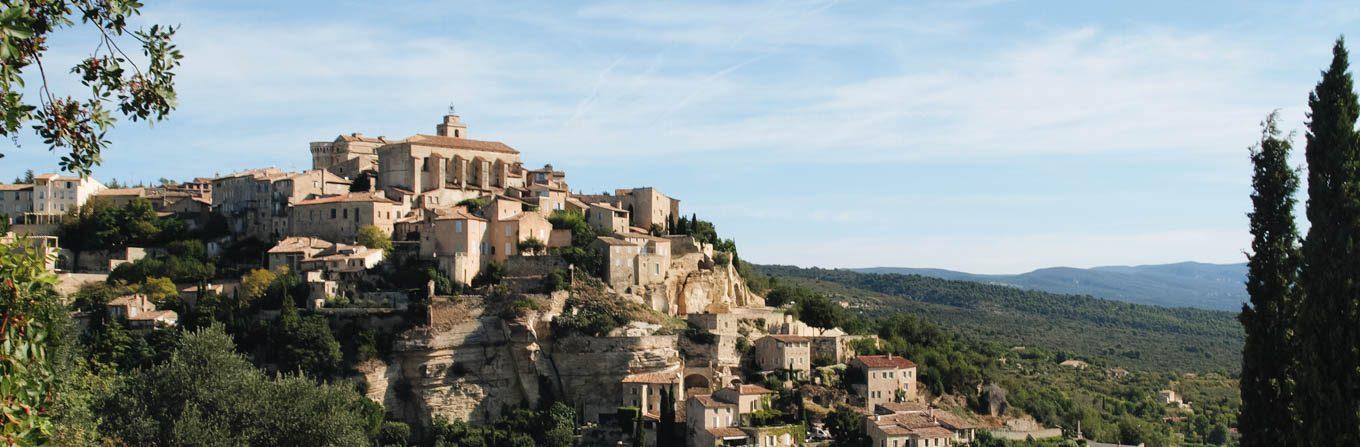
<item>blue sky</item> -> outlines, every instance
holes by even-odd
[[[1285,129],[1302,129],[1307,94],[1328,62],[1331,42],[1341,33],[1359,37],[1360,7],[1352,2],[942,2],[792,1],[675,3],[607,2],[171,2],[148,2],[143,22],[181,24],[179,42],[186,55],[179,79],[180,107],[169,120],[153,126],[123,121],[96,177],[135,181],[202,176],[261,166],[308,168],[307,143],[351,132],[398,137],[430,132],[451,101],[476,138],[502,141],[522,151],[526,164],[564,168],[574,189],[592,192],[649,184],[683,200],[683,208],[715,222],[749,261],[837,267],[886,266],[940,267],[986,273],[1018,272],[1040,267],[1244,260],[1250,172],[1246,148],[1259,136],[1258,123],[1271,109],[1281,108]],[[0,180],[28,170],[54,171],[57,158],[28,136],[1,144]],[[55,40],[50,63],[68,67],[95,42],[78,32]],[[78,93],[67,80],[53,80],[58,92]]]

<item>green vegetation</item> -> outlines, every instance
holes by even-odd
[[[504,417],[485,425],[473,425],[460,421],[449,421],[441,416],[434,419],[428,440],[421,445],[437,446],[531,447],[535,446],[556,447],[568,447],[573,445],[576,425],[576,413],[572,408],[558,401],[539,411],[520,409],[514,410]]]
[[[755,269],[775,275],[759,279],[774,286],[765,293],[777,304],[785,305],[802,320],[842,327],[853,333],[873,333],[881,341],[854,343],[859,353],[890,353],[906,357],[918,364],[918,380],[931,395],[955,395],[972,411],[986,412],[994,406],[1007,414],[1025,413],[1047,426],[1062,427],[1072,436],[1079,422],[1087,439],[1154,446],[1207,443],[1235,424],[1235,414],[1240,402],[1234,392],[1235,381],[1221,373],[1178,374],[1173,368],[1126,363],[1126,356],[1098,349],[1064,348],[1047,337],[1083,337],[1078,343],[1125,332],[1109,329],[1120,321],[1095,320],[1082,312],[1094,312],[1106,303],[1117,308],[1131,305],[1082,297],[1044,296],[1054,308],[1045,314],[1042,307],[1011,310],[1015,293],[1036,294],[1011,288],[899,275],[866,275],[852,272],[760,266]],[[1065,298],[1077,309],[1061,319],[1086,318],[1073,323],[1062,334],[1037,337],[1038,342],[1014,342],[1008,332],[1034,334],[1017,328],[984,332],[980,325],[1017,325],[1053,319]],[[832,412],[826,424],[837,437],[836,445],[864,445],[847,440],[861,439],[862,431],[847,414]],[[1154,402],[1158,391],[1170,387],[1188,396],[1195,405],[1194,415]],[[898,291],[906,297],[850,287],[834,281]],[[1141,312],[1174,314],[1183,311],[1142,306]],[[1082,360],[1086,367],[1060,365],[1065,360]],[[842,309],[835,301],[848,301],[850,309]],[[1118,342],[1132,342],[1137,339],[1129,335]],[[1231,328],[1231,315],[1221,316]],[[943,319],[948,329],[936,324]]]
[[[39,317],[45,307],[51,306],[56,297],[50,291],[54,278],[46,272],[43,256],[18,244],[0,244],[0,417],[0,440],[7,444],[21,444],[34,445],[46,442],[53,432],[51,412],[54,403],[55,373],[49,360],[46,339],[51,335],[48,327]]]
[[[3,84],[0,100],[4,115],[0,122],[0,136],[16,139],[21,128],[31,127],[52,151],[63,150],[60,162],[61,169],[84,175],[89,174],[92,167],[100,164],[102,150],[110,144],[104,136],[116,120],[107,106],[112,106],[128,119],[160,121],[174,109],[176,101],[174,77],[182,55],[172,41],[177,27],[156,25],[143,29],[129,29],[129,21],[140,14],[141,2],[129,0],[83,2],[63,1],[8,3],[0,15],[4,38],[0,50],[0,80]],[[63,28],[75,28],[69,34],[99,36],[90,53],[69,69],[89,91],[84,97],[53,93],[63,82],[48,84],[48,76],[64,71],[53,66],[46,54],[54,33]],[[125,51],[119,45],[132,42],[139,44],[145,59],[141,64],[126,55],[139,53],[131,48]],[[37,88],[25,88],[25,79],[41,81]],[[24,98],[24,91],[38,92],[36,101]],[[42,69],[46,58],[47,70]]]
[[[644,305],[605,291],[603,284],[593,279],[580,279],[572,287],[562,315],[553,320],[554,333],[593,336],[604,336],[613,330],[635,321],[666,325],[676,325],[678,329],[683,329],[675,321]]]
[[[386,251],[390,251],[393,245],[389,236],[381,229],[372,225],[360,226],[356,239],[356,244],[373,249],[380,249]]]
[[[1294,423],[1293,392],[1290,370],[1296,362],[1293,335],[1290,329],[1297,303],[1298,237],[1293,211],[1298,183],[1297,174],[1288,162],[1291,143],[1282,136],[1276,125],[1277,113],[1271,113],[1263,124],[1262,138],[1251,154],[1254,167],[1252,202],[1255,207],[1250,217],[1253,240],[1247,285],[1251,301],[1249,306],[1243,306],[1240,320],[1246,332],[1241,380],[1242,404],[1239,420],[1243,436],[1256,445],[1289,445]]]
[[[349,388],[336,385],[318,385],[303,376],[267,377],[253,367],[247,359],[236,352],[230,337],[218,327],[187,333],[166,361],[124,377],[98,406],[104,419],[100,425],[101,431],[132,445],[288,445],[311,446],[367,446],[377,433],[381,419],[381,407]]]
[[[1005,345],[1040,346],[1072,353],[1083,358],[1100,359],[1119,367],[1159,371],[1206,371],[1235,372],[1239,367],[1242,338],[1241,328],[1230,313],[1185,308],[1171,309],[1096,299],[1091,297],[1064,295],[970,282],[945,280],[914,275],[866,274],[845,270],[807,269],[785,266],[755,266],[757,271],[774,277],[776,283],[804,286],[837,301],[847,301],[859,313],[909,312],[977,338]]]
[[[1360,106],[1349,71],[1348,52],[1339,38],[1333,49],[1332,61],[1309,97],[1309,115],[1306,149],[1308,188],[1306,213],[1311,225],[1301,246],[1302,259],[1298,285],[1302,294],[1297,322],[1297,392],[1295,399],[1300,418],[1293,441],[1300,445],[1360,445],[1360,357],[1355,349],[1360,343],[1360,311],[1356,305],[1356,297],[1360,295],[1360,262],[1360,200],[1355,196],[1360,184],[1360,174],[1356,170],[1360,157],[1356,149],[1360,139],[1355,128]],[[1271,352],[1264,355],[1288,354],[1284,352]]]

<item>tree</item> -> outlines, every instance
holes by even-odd
[[[391,250],[393,245],[389,236],[381,229],[372,225],[366,225],[359,228],[355,243],[373,249],[380,249],[386,251]]]
[[[676,414],[675,409],[675,397],[668,387],[662,386],[660,389],[660,412],[656,435],[656,447],[678,447],[681,443],[677,440],[675,436],[677,432],[675,421]]]
[[[142,4],[135,0],[108,0],[98,2],[59,0],[40,2],[7,2],[0,14],[0,106],[5,113],[0,123],[0,136],[15,138],[21,128],[31,123],[35,132],[51,150],[64,149],[60,164],[64,170],[84,175],[101,162],[101,151],[109,144],[104,135],[115,120],[105,105],[111,105],[131,121],[164,119],[175,107],[174,72],[183,56],[172,42],[176,27],[157,25],[135,31],[128,28],[128,20],[139,15]],[[80,23],[98,33],[98,43],[90,54],[70,70],[90,92],[84,99],[54,94],[48,83],[48,68],[43,63],[53,33],[60,29],[75,26],[77,17]],[[144,58],[143,65],[136,63],[119,45],[129,38],[140,44]],[[41,80],[36,102],[24,97],[25,78]],[[36,67],[37,76],[33,75],[31,67]]]
[[[239,305],[245,307],[259,299],[265,297],[268,293],[271,284],[273,284],[278,275],[274,272],[266,269],[253,269],[241,278],[241,284],[242,296]]]
[[[1333,49],[1333,60],[1309,98],[1310,108],[1305,152],[1308,169],[1308,200],[1306,210],[1311,225],[1302,247],[1302,268],[1299,276],[1303,291],[1298,328],[1301,355],[1296,403],[1302,423],[1299,442],[1305,445],[1360,445],[1360,351],[1360,317],[1357,313],[1357,301],[1360,297],[1360,264],[1354,261],[1360,258],[1360,179],[1355,168],[1360,164],[1355,127],[1360,107],[1348,68],[1348,54],[1342,39],[1338,39]]]
[[[277,331],[272,344],[275,350],[275,361],[282,372],[303,372],[312,377],[320,379],[326,378],[340,366],[342,355],[339,342],[335,338],[325,317],[318,315],[301,316],[291,304],[285,301],[276,325]]]
[[[377,429],[373,424],[374,403],[347,386],[317,384],[303,377],[291,376],[269,379],[237,353],[230,337],[218,325],[186,334],[167,361],[136,371],[120,383],[101,404],[102,431],[126,445],[245,445],[368,446]]]
[[[839,407],[827,416],[825,424],[833,439],[832,446],[837,447],[868,447],[871,443],[865,432],[863,417],[852,409],[845,407]]]
[[[1287,162],[1292,145],[1281,133],[1276,124],[1278,113],[1273,111],[1263,123],[1261,141],[1250,150],[1253,166],[1253,210],[1249,215],[1252,236],[1252,253],[1249,257],[1247,287],[1251,304],[1244,304],[1239,318],[1246,332],[1240,387],[1242,406],[1238,421],[1244,447],[1288,445],[1289,434],[1295,429],[1293,402],[1293,374],[1295,366],[1292,326],[1297,302],[1296,284],[1298,275],[1298,238],[1293,211],[1299,180],[1296,172]]]
[[[57,297],[50,290],[56,279],[46,271],[43,256],[29,247],[23,239],[6,244],[0,244],[0,416],[0,442],[9,445],[40,445],[46,442],[52,431],[52,416],[49,412],[54,392],[54,371],[48,362],[46,341],[49,330],[37,316],[41,310]]]

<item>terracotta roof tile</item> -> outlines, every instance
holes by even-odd
[[[900,356],[878,355],[864,355],[855,357],[855,359],[869,368],[897,368],[901,369],[910,368],[914,368],[917,366],[912,361]]]
[[[295,206],[335,203],[356,202],[370,202],[396,204],[397,202],[391,200],[376,193],[362,192],[352,192],[350,193],[309,199],[298,202]]]
[[[403,143],[461,149],[490,152],[512,154],[520,154],[518,151],[501,142],[474,140],[470,139],[418,134],[407,139]]]

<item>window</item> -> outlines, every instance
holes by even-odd
[[[512,236],[513,234],[513,229],[511,224],[505,224],[504,228],[505,236]]]
[[[341,210],[342,214],[342,218],[344,218],[348,219],[348,209],[343,209]]]
[[[330,212],[330,217],[331,219],[335,219],[336,217],[336,209],[331,209]]]
[[[355,222],[359,222],[360,220],[360,212],[359,208],[355,208],[354,218]]]
[[[455,221],[454,229],[456,233],[462,233],[463,231],[463,222],[461,221]]]
[[[505,243],[505,252],[508,256],[509,255],[513,253],[512,247],[510,242]]]

